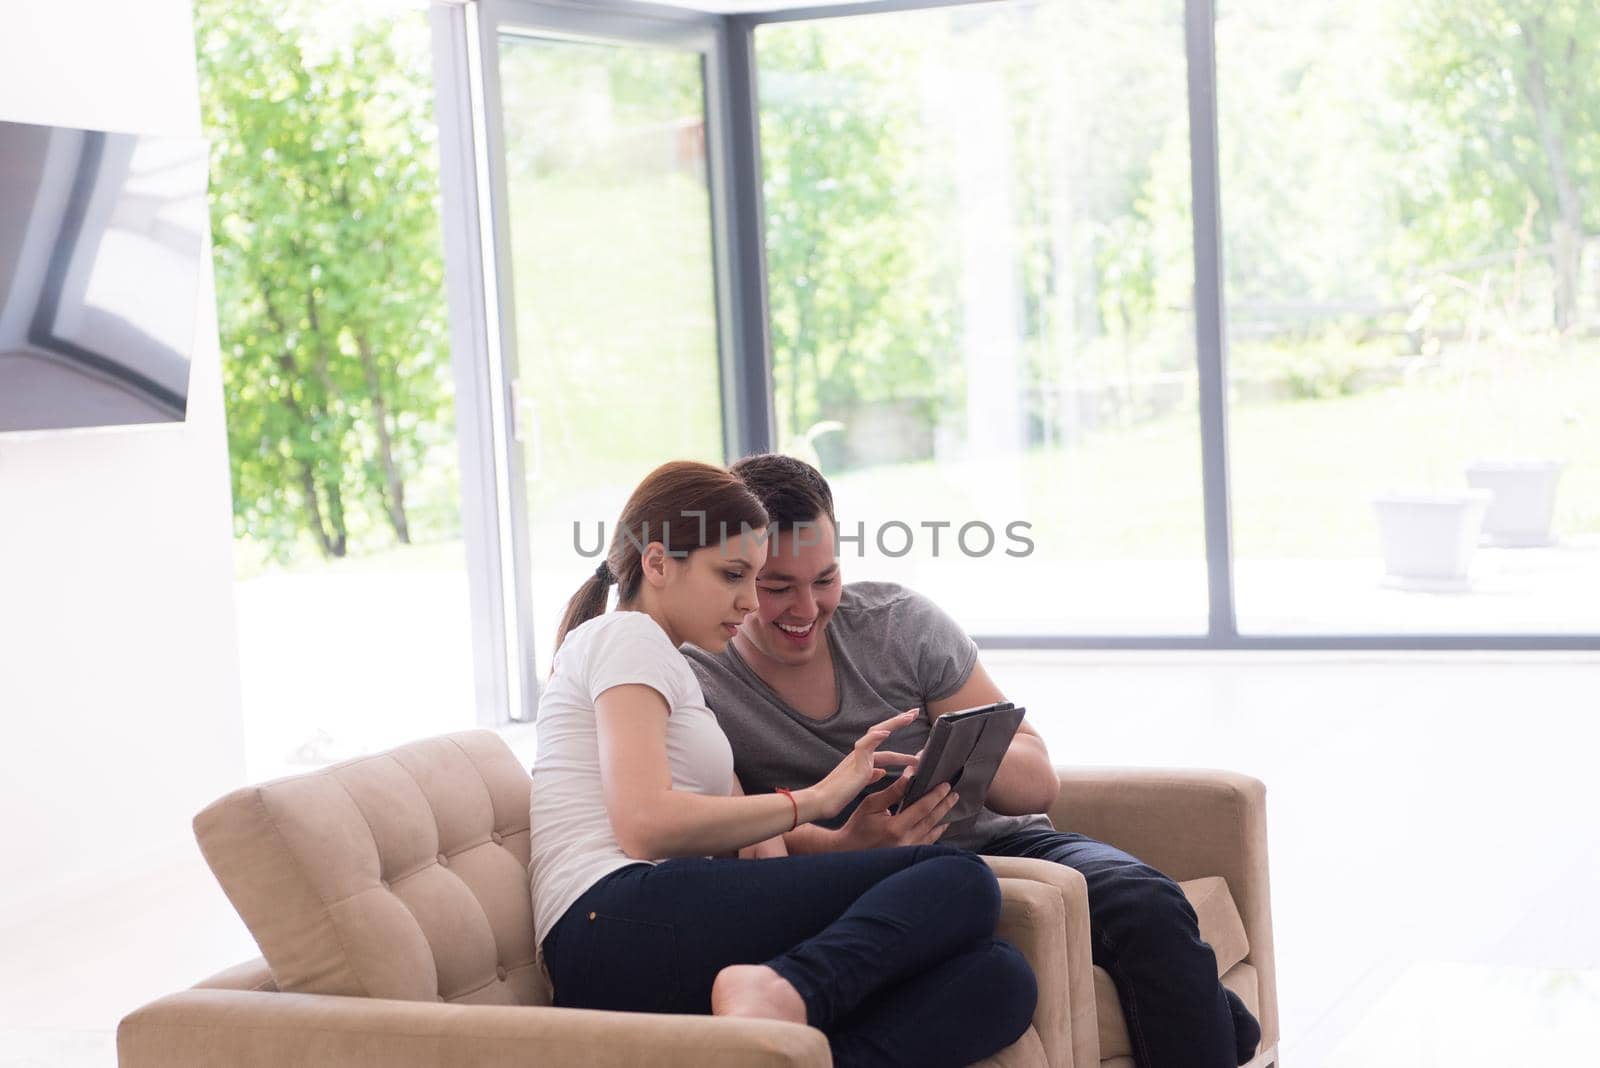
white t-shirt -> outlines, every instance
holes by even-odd
[[[666,746],[673,789],[708,795],[728,795],[732,793],[733,759],[729,742],[706,705],[698,679],[666,633],[646,612],[612,611],[585,622],[568,633],[554,659],[554,670],[540,701],[537,719],[538,754],[532,771],[530,873],[537,941],[541,944],[555,924],[581,895],[607,874],[639,860],[627,856],[616,841],[605,804],[600,769],[595,701],[603,692],[618,685],[644,684],[660,692],[667,702]]]

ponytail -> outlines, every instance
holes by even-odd
[[[595,572],[572,596],[569,600],[557,632],[555,648],[559,649],[568,632],[583,623],[604,613],[607,601],[607,589],[615,579],[608,562],[602,559]]]

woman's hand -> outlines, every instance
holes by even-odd
[[[914,764],[916,759],[913,755],[890,752],[878,752],[879,746],[896,731],[913,722],[921,710],[912,709],[876,724],[858,739],[851,752],[829,775],[812,787],[796,792],[795,796],[801,803],[800,822],[804,823],[838,814],[868,786],[882,778],[887,767],[906,767]]]

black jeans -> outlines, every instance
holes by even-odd
[[[1019,1039],[1031,1022],[1037,994],[1033,971],[1015,948],[993,937],[1000,910],[998,883],[988,867],[972,853],[937,845],[756,860],[686,858],[628,866],[601,879],[573,904],[547,936],[542,946],[558,1006],[653,1012],[708,1013],[713,980],[724,966],[765,963],[794,985],[805,1003],[809,1023],[827,1033],[837,1065],[965,1066]]]
[[[1234,1068],[1250,1058],[1236,1040],[1235,1016],[1242,1013],[1241,1032],[1255,1025],[1245,1005],[1220,985],[1213,949],[1200,938],[1197,915],[1174,881],[1124,851],[1075,833],[1039,830],[1006,836],[983,845],[984,854],[1047,859],[1075,869],[1086,877],[1094,964],[1106,970],[1116,986],[1128,1026],[1134,1061],[1142,1068]]]

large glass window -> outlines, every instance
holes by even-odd
[[[241,666],[249,778],[256,779],[475,724],[465,555],[462,551],[451,367],[447,342],[429,27],[424,4],[385,0],[348,5],[201,0],[195,7],[201,95],[207,137],[212,141],[211,208],[234,513]]]
[[[1600,20],[1579,0],[1533,4],[1349,1],[1293,4],[1224,0],[1217,22],[1218,90],[1230,345],[1229,392],[1237,605],[1242,632],[1592,632],[1600,590],[1600,250],[1590,235],[1600,226],[1600,146],[1594,126],[1600,81]]]
[[[1061,0],[843,17],[760,26],[756,31],[777,445],[819,463],[836,489],[840,518],[848,573],[907,582],[934,596],[975,632],[1203,632],[1207,614],[1192,299],[1192,252],[1182,3],[1164,0],[1112,5]]]
[[[678,457],[723,462],[723,434],[706,142],[703,58],[695,51],[502,34],[499,55],[516,327],[515,373],[526,484],[536,665],[539,677],[546,675],[561,611],[596,563],[575,550],[574,531],[589,552],[612,527],[631,489],[656,465]]]

